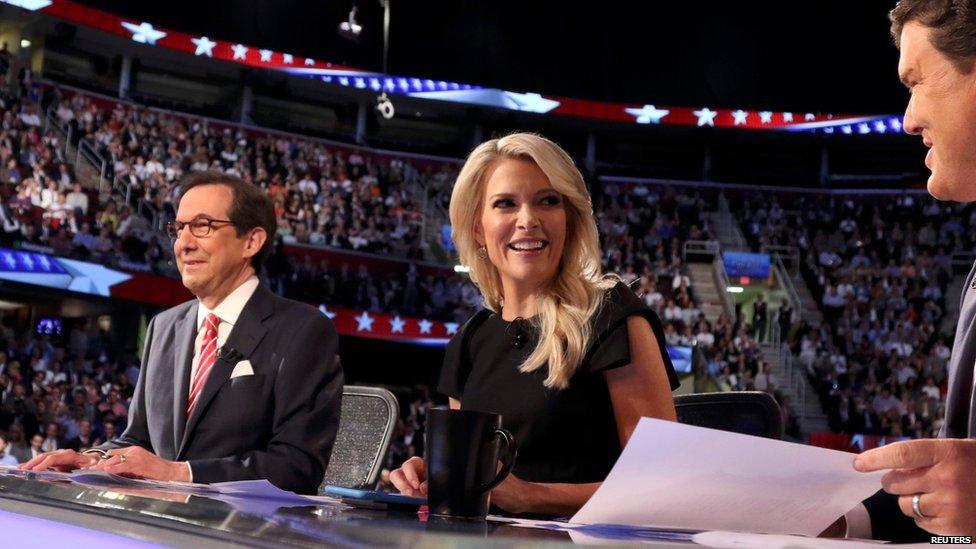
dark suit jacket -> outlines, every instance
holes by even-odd
[[[240,315],[208,377],[191,417],[186,417],[198,304],[195,300],[164,311],[151,320],[146,334],[142,369],[130,407],[128,427],[120,438],[101,447],[141,446],[168,460],[189,461],[195,482],[214,482],[265,478],[282,489],[308,494],[316,492],[328,463],[338,428],[343,375],[337,359],[338,336],[331,321],[313,307],[273,295],[264,285],[259,285]],[[237,361],[249,360],[255,375],[230,378]]]
[[[973,285],[976,280],[976,264],[966,280],[960,300],[960,313],[948,368],[949,385],[946,400],[946,422],[940,434],[944,438],[972,438],[976,432],[976,394],[973,390],[974,363],[976,363],[976,289]],[[913,519],[901,513],[895,496],[880,491],[864,502],[870,515],[873,537],[900,543],[929,541],[931,534],[918,527]]]

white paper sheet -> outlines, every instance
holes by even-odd
[[[18,466],[8,465],[0,465],[0,474],[6,474],[30,479],[49,480],[62,480],[66,481],[70,480],[71,473],[65,473],[52,470],[39,472],[22,470],[18,469]]]
[[[572,519],[570,523],[645,525],[666,528],[732,531],[815,536],[864,499],[880,489],[883,472],[857,473],[852,466],[854,456],[850,453],[647,418],[642,418],[613,469],[600,488]]]
[[[193,494],[204,495],[215,494],[216,490],[206,484],[172,481],[161,481],[146,479],[138,479],[126,477],[99,470],[89,469],[79,469],[69,474],[69,479],[74,482],[92,486],[115,487],[125,487],[160,490]]]
[[[874,549],[878,549],[888,542],[871,540],[819,538],[789,535],[755,534],[718,531],[698,533],[691,538],[697,544],[720,549]],[[907,545],[898,545],[900,549]]]
[[[321,503],[329,503],[338,502],[338,500],[327,496],[321,497],[314,497],[301,495],[279,488],[265,479],[257,480],[234,481],[215,483],[208,485],[222,495],[233,497],[259,499],[278,502],[279,506],[291,506],[314,505]]]
[[[494,515],[488,515],[487,521],[502,523],[512,527],[542,529],[568,532],[574,542],[592,544],[610,544],[615,545],[635,543],[686,542],[691,541],[696,533],[691,531],[662,529],[653,527],[598,524],[572,524],[565,522],[517,518]]]

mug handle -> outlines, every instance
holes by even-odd
[[[497,472],[495,478],[489,482],[482,484],[479,488],[481,493],[487,492],[494,488],[504,480],[511,472],[514,466],[517,455],[517,444],[514,437],[508,430],[501,428],[494,428],[493,436],[499,437],[503,440],[505,448],[504,454],[500,458],[502,465],[501,469]]]

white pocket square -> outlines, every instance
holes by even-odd
[[[237,363],[234,368],[231,374],[230,378],[232,379],[238,377],[254,375],[254,372],[251,364],[249,360],[242,360]]]

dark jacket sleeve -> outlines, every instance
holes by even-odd
[[[133,446],[140,446],[151,452],[155,452],[150,441],[147,419],[146,403],[145,399],[147,378],[147,366],[153,339],[156,316],[148,324],[144,340],[144,346],[141,364],[142,368],[135,387],[134,393],[129,405],[127,424],[126,428],[122,435],[113,440],[101,444],[97,448],[104,450]]]
[[[863,502],[869,513],[873,538],[899,543],[929,542],[932,535],[916,525],[914,519],[902,513],[895,495],[880,490]]]
[[[205,483],[265,478],[280,488],[304,494],[316,493],[325,473],[338,430],[344,377],[338,358],[338,336],[332,322],[325,316],[317,313],[313,316],[287,319],[276,329],[293,330],[293,335],[285,348],[288,352],[281,362],[274,382],[273,397],[274,401],[273,434],[265,449],[250,451],[234,456],[188,460],[193,473],[193,481]]]

